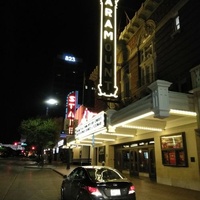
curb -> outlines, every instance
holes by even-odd
[[[67,176],[57,170],[52,168],[52,170],[60,175],[64,178],[64,176]]]

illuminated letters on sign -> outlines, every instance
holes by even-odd
[[[98,96],[112,97],[117,98],[117,94],[118,88],[116,84],[116,30],[116,11],[118,0],[100,0],[101,8],[101,17],[100,38],[100,51],[99,72]]]
[[[76,128],[76,137],[75,135],[76,139],[78,139],[83,138],[87,136],[91,136],[93,134],[98,130],[102,129],[102,128],[106,127],[106,120],[105,122],[106,117],[104,111],[103,111],[99,113],[85,123],[82,124],[77,127]]]
[[[76,98],[75,93],[71,93],[68,97],[67,102],[67,110],[66,117],[68,121],[68,133],[69,135],[73,135],[74,133],[74,122],[75,118],[76,102]]]
[[[65,55],[65,60],[71,62],[76,62],[76,58],[73,56],[71,56],[67,55],[66,57]]]

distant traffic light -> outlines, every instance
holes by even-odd
[[[14,145],[17,146],[18,144],[18,142],[14,142]]]
[[[35,146],[32,146],[31,149],[34,150],[35,150]]]

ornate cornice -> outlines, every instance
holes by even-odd
[[[162,2],[162,0],[146,0],[142,5],[140,9],[136,12],[134,17],[131,19],[129,23],[124,29],[121,33],[119,37],[119,40],[125,40],[128,44],[128,42],[135,33],[139,30],[141,26],[145,24],[145,23],[157,8]]]

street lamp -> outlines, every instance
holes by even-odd
[[[55,99],[51,98],[45,101],[46,105],[47,103],[46,112],[46,116],[48,116],[49,108],[48,104],[49,105],[58,105],[58,101]]]

